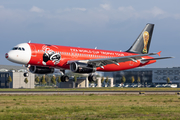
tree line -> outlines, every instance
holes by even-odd
[[[36,74],[35,78],[35,82],[36,84],[47,85],[56,85],[57,81],[59,84],[61,81],[61,76],[54,76],[56,75],[48,76],[49,75],[37,76]],[[108,77],[104,78],[105,77],[101,77],[101,83],[105,83],[108,84],[110,82]],[[121,80],[121,83],[125,83],[126,81],[126,77],[124,76],[122,76],[120,80]],[[12,79],[10,75],[7,79],[7,82],[10,84],[12,81]],[[133,75],[131,78],[131,83],[134,83],[135,82],[135,78]],[[77,81],[77,77],[78,77],[80,76],[76,75],[75,74],[74,79],[73,81],[75,82]],[[170,79],[171,78],[167,77],[166,81],[169,85],[170,81]],[[140,77],[137,78],[137,83],[140,83],[141,81]],[[25,78],[24,81],[27,85],[28,82],[28,78]],[[96,83],[97,85],[97,80],[95,81]]]
[[[59,84],[61,81],[61,76],[57,76],[53,75],[53,76],[44,75],[42,76],[38,77],[40,76],[35,76],[35,83],[38,84],[38,83],[44,85],[53,85],[51,84],[56,85],[57,81]]]
[[[120,78],[121,83],[125,83],[126,81],[126,77],[124,76],[122,76],[121,80]],[[135,81],[135,77],[133,75],[131,78],[131,83],[134,83]],[[169,84],[171,82],[169,77],[167,77],[166,82]],[[141,81],[140,77],[137,78],[137,83],[140,83]]]

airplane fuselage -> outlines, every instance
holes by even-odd
[[[19,49],[12,50],[8,53],[8,57],[10,57],[11,59],[12,54],[18,59],[17,61],[13,61],[14,57],[12,61],[18,63],[27,65],[40,66],[50,67],[62,69],[70,69],[70,66],[68,62],[81,60],[82,62],[86,62],[86,60],[97,59],[120,57],[136,55],[138,54],[126,52],[112,51],[106,50],[92,49],[76,47],[63,46],[46,44],[28,43],[24,43],[18,45],[13,48],[17,48],[16,47]],[[98,71],[118,71],[123,70],[130,69],[147,65],[156,62],[156,60],[153,60],[143,63],[139,60],[135,61],[128,61],[119,63],[119,65],[114,64],[110,64],[103,67],[104,68],[98,67],[95,69]],[[147,56],[142,57],[145,59],[150,59],[153,57]],[[18,54],[17,56],[14,54]],[[24,48],[25,50],[22,49]],[[17,53],[12,53],[15,52]]]

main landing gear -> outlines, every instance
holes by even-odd
[[[61,77],[61,81],[64,82],[68,82],[69,81],[69,77],[66,75],[62,75]]]
[[[66,75],[65,74],[65,70],[60,70],[61,75],[62,73],[61,80],[63,82],[68,82],[69,81],[69,77]]]
[[[96,75],[94,75],[90,74],[88,77],[89,82],[95,82],[96,80]]]

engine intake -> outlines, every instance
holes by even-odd
[[[30,72],[40,74],[45,74],[54,73],[54,68],[45,67],[35,66],[31,66],[29,69]]]
[[[96,68],[92,65],[84,63],[78,62],[74,62],[70,64],[70,70],[75,73],[91,73],[96,71]]]

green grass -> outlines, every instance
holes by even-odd
[[[174,95],[96,95],[93,94],[89,95],[49,95],[51,96],[45,95],[0,95],[0,120],[17,119],[29,119],[44,120],[44,119],[51,120],[62,119],[66,120],[68,119],[79,120],[108,120],[113,119],[117,120],[122,119],[128,119],[132,120],[141,119],[180,119],[180,96]]]
[[[51,88],[41,87],[37,87],[39,88],[29,89],[12,89],[8,88],[0,89],[0,91],[73,91],[71,90],[76,91],[180,91],[180,88],[124,88],[112,87],[108,87],[104,88],[106,87],[96,88]]]

